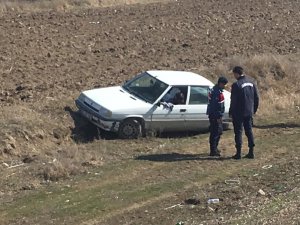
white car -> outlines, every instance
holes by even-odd
[[[107,87],[83,91],[75,101],[80,113],[88,120],[100,128],[107,131],[117,132],[119,137],[125,139],[137,138],[140,136],[145,136],[148,131],[160,132],[185,131],[196,131],[207,130],[209,126],[208,116],[206,114],[208,99],[208,92],[214,85],[211,81],[195,73],[182,71],[156,71],[147,71],[140,74],[128,81],[122,86]],[[228,113],[230,102],[230,92],[224,90],[225,102],[225,110],[224,121],[229,121]]]

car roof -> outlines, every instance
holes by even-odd
[[[214,84],[213,83],[204,77],[195,73],[186,71],[176,71],[158,70],[153,70],[149,71],[146,71],[147,73],[156,78],[169,85],[175,86],[178,85],[198,85],[211,86]]]

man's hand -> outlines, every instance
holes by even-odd
[[[172,110],[174,105],[172,103],[162,102],[160,103],[162,104],[164,108],[166,108],[170,110]]]

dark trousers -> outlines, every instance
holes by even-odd
[[[209,139],[210,147],[210,152],[212,153],[216,153],[217,151],[218,144],[221,136],[223,132],[223,127],[222,122],[220,123],[216,120],[218,119],[209,118],[210,126],[210,135]]]
[[[237,150],[241,150],[242,146],[242,141],[243,127],[245,131],[245,133],[246,137],[247,135],[248,141],[248,145],[249,149],[251,149],[255,146],[254,142],[254,138],[252,130],[252,118],[250,115],[249,117],[237,118],[233,118],[233,124],[235,136],[235,142]]]

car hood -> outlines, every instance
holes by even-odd
[[[111,87],[94,89],[86,91],[83,92],[84,95],[97,104],[113,112],[114,114],[114,112],[118,113],[120,111],[124,112],[128,112],[132,110],[133,109],[142,109],[151,107],[151,104],[141,100],[133,95],[132,95],[126,91],[120,86],[114,86],[116,87]]]

